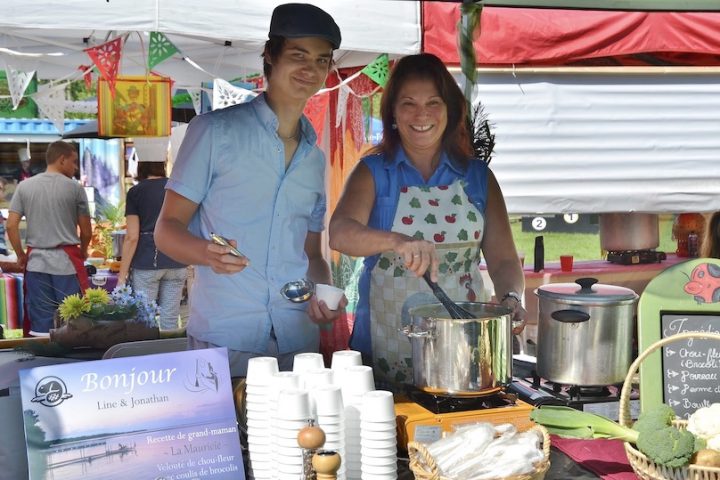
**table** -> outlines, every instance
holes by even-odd
[[[667,259],[659,263],[628,265],[621,265],[602,260],[580,261],[574,262],[573,269],[570,273],[561,271],[559,262],[546,262],[544,271],[534,272],[532,266],[524,266],[525,288],[523,295],[525,308],[528,312],[525,333],[525,339],[537,340],[537,327],[539,315],[538,300],[535,290],[542,285],[553,283],[573,283],[577,278],[590,277],[597,278],[599,283],[625,287],[630,289],[639,295],[643,292],[648,283],[657,275],[667,268],[674,265],[690,259],[668,254]],[[484,265],[481,265],[481,272],[485,285],[485,289],[489,291],[490,295],[494,295],[494,288]]]

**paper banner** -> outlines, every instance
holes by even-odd
[[[156,65],[162,62],[170,57],[174,54],[179,52],[176,46],[161,32],[150,32],[150,38],[148,58],[148,69],[152,69]]]
[[[16,69],[9,65],[7,65],[6,71],[8,86],[11,96],[13,107],[13,111],[17,109],[21,102],[25,92],[35,74],[35,71],[24,72]]]
[[[114,97],[115,93],[115,81],[117,76],[122,50],[122,36],[117,38],[104,44],[84,50],[89,56],[98,69],[101,77],[107,81],[111,95]]]
[[[339,127],[344,124],[345,117],[348,99],[350,92],[350,90],[348,86],[344,84],[341,84],[338,90],[337,111],[336,109],[335,128]]]
[[[202,111],[202,89],[187,89],[188,94],[190,95],[194,110],[196,115],[200,115]]]
[[[385,86],[389,73],[389,58],[387,53],[383,53],[372,62],[362,69],[361,71],[379,85],[383,87]]]
[[[257,95],[255,92],[234,86],[228,82],[222,79],[216,78],[214,79],[213,92],[213,110],[222,109],[234,105],[247,102]]]
[[[325,93],[320,95],[315,95],[309,99],[304,110],[304,114],[308,117],[317,135],[317,143],[321,145],[323,135],[328,104],[329,104],[329,93]]]
[[[78,70],[81,70],[83,73],[83,77],[85,84],[87,90],[88,88],[88,90],[92,88],[92,69],[93,67],[89,65],[82,65],[78,66]]]
[[[57,86],[47,85],[39,85],[39,90],[33,97],[41,115],[52,121],[55,126],[60,133],[64,133],[64,122],[65,112],[64,108],[65,102],[65,84]]]
[[[351,94],[348,98],[347,107],[346,119],[344,123],[347,126],[349,122],[349,128],[356,151],[359,151],[362,147],[364,143],[364,126],[362,104],[362,100],[357,96]]]

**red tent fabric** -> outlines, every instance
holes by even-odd
[[[481,12],[480,33],[474,41],[478,64],[487,66],[574,65],[720,65],[720,12],[644,12],[495,7],[485,6]],[[439,56],[446,64],[456,65],[460,64],[457,46],[457,24],[460,18],[460,5],[456,3],[423,2],[423,51]]]

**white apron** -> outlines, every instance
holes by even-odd
[[[469,199],[463,188],[464,180],[459,180],[448,186],[426,187],[402,187],[398,205],[391,230],[411,236],[435,242],[440,263],[438,283],[454,301],[486,301],[478,264],[480,260],[480,243],[483,237],[484,225],[484,216]],[[438,302],[424,280],[405,268],[403,257],[393,252],[386,252],[381,254],[371,273],[370,286],[371,338],[375,379],[384,388],[393,388],[413,381],[411,344],[408,338],[398,330],[411,323],[408,310],[418,305]]]

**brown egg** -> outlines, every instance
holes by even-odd
[[[320,427],[314,426],[309,426],[300,430],[297,437],[298,445],[303,448],[308,449],[317,449],[323,446],[326,439],[324,431]]]

